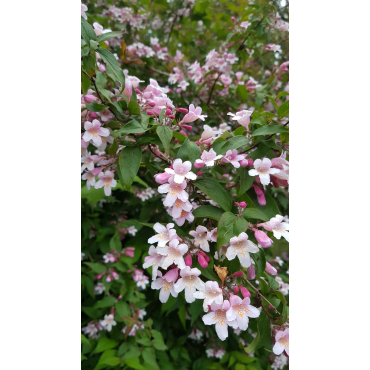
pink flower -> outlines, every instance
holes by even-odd
[[[253,112],[248,110],[243,110],[234,114],[230,112],[226,114],[233,117],[230,119],[235,120],[240,124],[240,125],[245,127],[247,130],[250,122],[250,117]]]
[[[88,9],[89,8],[85,5],[81,3],[81,15],[86,21],[87,19],[87,15],[85,13]]]
[[[142,287],[140,288],[145,289],[147,284],[149,283],[149,279],[148,277],[144,275],[142,270],[135,270],[134,274],[133,279],[137,284],[137,287]]]
[[[282,221],[284,221],[284,217],[280,215],[276,215],[276,217],[272,218],[270,221],[263,223],[257,225],[263,227],[268,231],[272,231],[275,238],[280,239],[282,235],[289,243],[289,231],[288,233],[289,227],[289,223],[285,222]]]
[[[134,252],[135,248],[133,247],[127,247],[123,249],[124,254],[127,256],[132,258],[133,256],[134,258]]]
[[[241,23],[240,22],[240,27],[245,28],[245,29],[249,27],[251,23],[249,21],[245,21]]]
[[[235,319],[231,320],[227,319],[227,312],[230,307],[230,302],[226,299],[222,304],[212,303],[211,308],[212,312],[210,312],[202,317],[203,322],[207,325],[211,325],[215,324],[216,332],[220,340],[224,341],[228,336],[228,326],[231,326],[232,328],[237,329],[238,325]]]
[[[252,280],[256,278],[255,268],[254,267],[252,263],[248,268],[247,271],[247,276],[248,280]]]
[[[222,155],[217,155],[215,151],[211,148],[208,153],[205,149],[203,152],[201,156],[201,159],[197,159],[194,163],[206,165],[208,167],[214,166],[215,164],[215,160],[222,158]]]
[[[184,208],[181,212],[181,214],[178,218],[174,218],[174,220],[178,226],[183,226],[185,222],[185,220],[189,220],[187,221],[192,222],[194,221],[194,215],[189,211],[185,211]],[[169,213],[172,217],[173,212],[173,208]]]
[[[231,260],[238,256],[240,262],[243,267],[248,267],[251,265],[251,261],[249,253],[255,253],[259,250],[257,246],[252,242],[248,240],[248,236],[244,231],[238,236],[230,239],[230,245],[227,250],[226,254],[227,260]]]
[[[165,226],[164,226],[157,222],[157,223],[154,224],[153,228],[158,234],[148,239],[148,243],[152,244],[153,243],[158,243],[158,247],[163,247],[171,240],[176,236],[176,231],[177,230],[173,229],[174,225],[173,223],[170,223]]]
[[[81,157],[81,161],[83,164],[81,168],[81,173],[86,169],[90,171],[92,171],[94,168],[94,164],[98,162],[102,157],[101,156],[93,155],[92,156],[90,152],[87,152],[86,155]]]
[[[243,155],[238,155],[238,153],[237,149],[233,149],[235,150],[228,150],[222,160],[223,163],[230,163],[235,168],[239,168],[240,166],[240,165],[239,161],[243,160],[245,156]]]
[[[159,270],[158,273],[159,278],[152,282],[151,287],[153,289],[160,290],[159,298],[160,302],[165,303],[167,302],[170,295],[170,293],[173,297],[177,298],[178,294],[175,290],[173,281],[167,281],[164,275],[162,278],[162,274]]]
[[[273,242],[273,240],[268,237],[266,233],[261,230],[255,229],[254,228],[255,233],[256,234],[254,234],[257,241],[263,248],[267,248],[271,246]]]
[[[103,34],[103,25],[102,27],[99,23],[95,22],[93,24],[95,34],[97,35],[95,36],[99,36]]]
[[[165,184],[169,179],[172,175],[165,172],[164,173],[156,174],[154,176],[156,182],[160,184]]]
[[[192,210],[192,206],[190,202],[189,201],[183,202],[182,200],[178,199],[177,199],[173,205],[171,210],[171,214],[174,219],[179,218],[181,215],[182,211],[190,212]]]
[[[179,272],[181,277],[174,285],[175,291],[179,293],[185,289],[185,298],[188,303],[191,303],[195,301],[193,294],[196,290],[196,288],[201,290],[204,288],[204,284],[199,277],[201,273],[200,269],[195,268],[191,269],[191,268],[187,266]]]
[[[253,166],[254,164],[254,169],[249,170],[248,172],[250,176],[259,176],[260,180],[263,185],[269,185],[270,181],[270,174],[276,174],[280,172],[280,170],[276,168],[271,168],[272,164],[271,160],[267,158],[262,159],[264,160],[259,159],[255,160]]]
[[[104,192],[106,196],[112,195],[111,194],[111,189],[117,185],[117,181],[114,178],[114,173],[111,171],[107,171],[104,173],[105,172],[100,172],[98,176],[99,178],[98,182],[95,184],[95,188],[98,189],[104,187]]]
[[[207,228],[203,226],[199,225],[198,227],[197,225],[196,231],[190,231],[189,234],[195,238],[194,243],[195,246],[199,246],[200,248],[206,252],[210,251],[208,240],[209,241],[211,240],[211,236]]]
[[[111,120],[110,119],[114,117],[114,116],[110,110],[108,109],[104,109],[106,110],[97,113],[100,117],[103,122],[107,122]]]
[[[184,189],[186,188],[186,181],[182,181],[181,183],[177,183],[174,181],[174,177],[173,176],[169,179],[169,183],[164,184],[158,187],[158,192],[162,194],[168,193],[164,201],[164,205],[167,207],[171,207],[175,203],[177,199],[179,199],[184,202],[188,201],[189,195]]]
[[[273,44],[269,44],[265,46],[266,51],[267,50],[270,50],[276,52],[281,52],[281,46],[279,45]]]
[[[221,131],[217,131],[213,130],[210,126],[206,125],[204,125],[203,128],[204,130],[199,141],[201,143],[203,143],[210,144],[213,137],[213,136],[221,134]]]
[[[104,262],[105,263],[111,262],[112,263],[116,262],[116,259],[113,254],[108,253],[103,256]]]
[[[243,300],[239,297],[235,295],[230,295],[230,308],[226,314],[227,319],[231,321],[236,319],[238,326],[242,331],[248,329],[249,317],[256,318],[260,316],[259,310],[255,307],[250,305],[250,298],[244,298]]]
[[[266,201],[265,196],[264,189],[261,189],[257,186],[259,185],[252,184],[252,186],[254,189],[257,196],[258,203],[263,206],[266,205]]]
[[[143,265],[143,268],[147,268],[151,266],[152,266],[152,277],[154,280],[157,276],[158,269],[161,265],[163,261],[164,257],[162,255],[158,254],[156,249],[152,244],[149,249],[149,256],[145,257],[145,261]]]
[[[157,252],[159,254],[165,256],[161,267],[166,270],[172,263],[176,264],[180,269],[186,268],[185,262],[183,256],[188,250],[188,246],[185,244],[179,244],[179,240],[174,239],[169,242],[169,245],[158,249]]]
[[[98,147],[102,144],[102,140],[101,136],[106,137],[110,135],[110,131],[106,128],[101,128],[101,123],[97,120],[96,119],[91,122],[87,121],[86,121],[84,125],[85,130],[86,130],[83,136],[83,141],[88,142],[92,141],[93,144],[97,147]]]
[[[275,336],[276,343],[275,344],[273,348],[273,350],[274,354],[279,355],[285,350],[286,353],[289,357],[289,328],[288,328],[283,331],[278,331]]]
[[[275,269],[271,264],[270,265],[267,261],[266,264],[265,270],[266,272],[267,273],[271,275],[276,275],[277,273],[276,267]]]
[[[204,286],[198,291],[194,293],[193,294],[194,297],[198,299],[204,299],[203,304],[203,308],[205,312],[208,312],[208,306],[215,302],[217,304],[222,304],[223,300],[223,296],[222,291],[219,287],[218,283],[214,281],[207,281]]]
[[[115,326],[117,324],[114,320],[114,318],[113,314],[109,314],[111,315],[105,315],[103,320],[100,321],[101,326],[109,332],[112,330],[112,326]]]
[[[165,171],[170,174],[174,175],[174,181],[178,184],[182,184],[185,179],[185,178],[191,180],[196,180],[196,175],[192,172],[190,171],[192,166],[191,162],[186,160],[183,164],[182,159],[177,158],[173,163],[173,169],[170,168],[166,168]]]

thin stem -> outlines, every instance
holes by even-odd
[[[237,52],[242,50],[244,47],[245,42],[246,42],[250,35],[251,35],[252,31],[245,37],[245,38],[237,50]],[[255,30],[258,27],[265,18],[266,17],[263,17],[254,28]]]
[[[207,103],[208,108],[212,97],[212,96],[215,85],[220,77],[222,73],[223,72],[219,72],[219,74],[215,80],[210,92],[210,93]]]

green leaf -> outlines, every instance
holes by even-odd
[[[243,216],[247,219],[255,219],[260,220],[267,221],[271,220],[259,209],[257,208],[246,208],[243,212]]]
[[[204,313],[202,301],[198,299],[196,301],[191,304],[189,308],[190,312],[191,322],[191,327],[195,321],[196,321],[198,317]]]
[[[115,298],[111,296],[107,296],[100,300],[95,303],[93,307],[94,309],[101,308],[111,307],[115,304],[116,300]]]
[[[130,101],[128,104],[128,109],[131,115],[140,115],[140,113],[141,113],[139,104],[135,101]]]
[[[177,153],[177,158],[181,158],[184,162],[190,160],[192,164],[196,161],[195,160],[200,158],[200,149],[197,144],[191,141],[187,138],[184,142],[182,146],[180,148]]]
[[[265,98],[266,96],[269,100],[270,98],[270,100],[274,106],[276,110],[278,110],[278,106],[274,98],[268,95],[265,95]]]
[[[115,357],[117,351],[115,350],[109,350],[105,352],[104,352],[99,359],[98,363],[94,369],[95,370],[104,369],[108,367],[106,366],[112,366],[112,367],[116,366],[120,363],[120,359],[117,357]]]
[[[260,277],[265,270],[266,266],[266,258],[263,249],[258,249],[260,250],[256,253],[250,253],[250,255],[253,259],[255,263],[256,277],[257,279],[260,278]]]
[[[243,85],[238,85],[236,91],[237,95],[239,96],[241,100],[247,100],[248,94],[245,86]]]
[[[224,188],[215,180],[211,178],[204,179],[199,179],[193,184],[197,187],[219,205],[226,211],[231,211],[231,198]]]
[[[135,176],[133,180],[133,182],[136,182],[146,187],[147,189],[149,186],[149,185],[137,176]]]
[[[93,352],[94,353],[104,352],[105,351],[113,348],[117,346],[118,344],[118,342],[114,340],[104,337],[100,337],[97,346]]]
[[[248,222],[244,218],[240,217],[236,217],[233,213],[229,212],[225,212],[218,223],[217,242],[217,248],[219,252],[221,246],[229,242],[232,237],[237,236],[241,233],[246,231],[248,227]]]
[[[151,333],[154,339],[153,342],[153,346],[158,350],[167,350],[167,346],[164,344],[163,337],[161,333],[155,330],[151,330]]]
[[[262,125],[262,126],[266,124],[266,119],[262,114],[257,111],[254,111],[252,117],[251,124],[253,124]]]
[[[140,167],[142,153],[140,147],[126,147],[120,152],[119,156],[119,160],[117,170],[122,186],[129,190],[132,183]]]
[[[131,368],[139,370],[145,370],[144,366],[140,364],[140,362],[139,358],[129,358],[124,360],[124,363],[130,367],[128,368]]]
[[[81,15],[81,35],[84,40],[89,47],[90,43],[90,40],[97,40],[97,38],[93,28]]]
[[[139,339],[136,339],[136,342],[145,346],[150,346],[152,345],[152,341],[148,338],[143,338]]]
[[[112,32],[108,32],[101,35],[97,38],[97,41],[100,43],[107,40],[111,38],[117,37],[122,35],[122,32],[120,31],[116,31]]]
[[[266,295],[268,293],[269,289],[268,285],[264,279],[260,278],[258,278],[258,280],[260,284],[259,284],[261,289],[261,293],[264,295]]]
[[[85,262],[84,264],[88,266],[96,273],[100,274],[107,270],[107,267],[104,265],[99,263],[95,263]]]
[[[171,146],[171,141],[173,133],[173,132],[169,127],[165,126],[158,126],[156,131],[162,143],[164,148],[167,155],[169,155]]]
[[[179,310],[178,313],[179,318],[183,326],[184,330],[186,330],[186,306],[184,305],[182,305]]]
[[[91,347],[91,345],[88,339],[82,334],[81,335],[81,343],[86,343],[89,347],[90,349]]]
[[[122,70],[119,66],[117,61],[113,54],[107,50],[101,48],[97,48],[97,50],[96,50],[107,65],[111,67],[112,71],[116,78],[116,81],[120,82],[122,85],[121,90],[123,90],[125,86],[125,78],[124,74]]]
[[[280,119],[285,117],[289,115],[289,100],[288,100],[282,104],[278,109],[278,118]]]
[[[221,148],[219,152],[215,152],[218,154],[225,154],[228,150],[232,150],[237,149],[241,147],[246,146],[249,144],[250,140],[248,140],[243,136],[238,135],[228,140]]]
[[[249,176],[247,168],[240,168],[236,170],[240,177],[240,185],[238,193],[238,197],[239,196],[245,193],[252,185],[255,178],[256,177]]]
[[[215,206],[209,205],[204,205],[197,208],[192,212],[194,216],[194,217],[205,218],[210,218],[218,221],[221,217],[223,213],[223,210]]]
[[[183,143],[187,138],[186,136],[178,132],[173,132],[173,136],[181,143]]]
[[[249,346],[244,348],[245,352],[250,353],[254,352],[256,349],[261,348],[267,345],[270,346],[271,344],[271,335],[270,322],[268,317],[265,312],[261,312],[257,325],[257,335],[253,341]]]
[[[106,110],[108,107],[105,105],[100,104],[95,101],[92,101],[94,102],[90,104],[86,104],[86,107],[89,111],[94,112],[100,112]]]
[[[257,148],[257,149],[249,154],[249,158],[251,158],[254,160],[258,158],[262,158],[266,156],[271,150],[272,149],[268,146],[262,141]]]
[[[289,93],[284,91],[282,92],[281,92],[277,95],[276,100],[283,96],[285,96],[289,95]]]
[[[275,290],[270,292],[271,294],[276,295],[277,298],[282,302],[283,308],[282,317],[274,322],[275,325],[281,325],[287,320],[288,314],[288,307],[284,296],[281,291]]]
[[[114,136],[117,137],[128,134],[139,133],[144,133],[146,130],[142,127],[138,121],[134,120],[132,120],[126,125],[117,131],[114,132]]]
[[[118,315],[122,318],[124,316],[131,316],[131,311],[127,303],[122,301],[120,301],[116,303],[116,311]]]
[[[266,205],[263,206],[259,205],[256,194],[255,194],[254,190],[251,189],[247,192],[250,197],[255,205],[257,209],[261,210],[269,219],[269,220],[274,217],[278,214],[282,214],[281,213],[273,197],[266,191],[265,196],[266,201]]]
[[[246,129],[244,126],[242,126],[238,127],[238,128],[234,130],[234,134],[235,136],[242,135]]]
[[[279,133],[284,133],[289,132],[289,129],[280,125],[267,125],[260,128],[259,128],[252,133],[252,136],[265,135],[269,135]]]

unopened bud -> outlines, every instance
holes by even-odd
[[[240,287],[241,292],[244,298],[247,298],[251,296],[250,292],[244,287]]]
[[[186,125],[181,125],[181,127],[186,129],[190,131],[192,130],[192,126]]]
[[[181,113],[186,114],[188,113],[188,109],[182,108],[176,108],[176,111]]]
[[[139,89],[135,89],[135,91],[137,94],[141,94],[141,91]]]
[[[194,166],[196,169],[200,169],[200,168],[204,167],[205,164],[204,163],[200,163],[194,162]]]
[[[233,46],[234,46],[234,44],[236,43],[232,42],[226,46],[228,47],[226,48],[229,48]]]
[[[246,202],[243,201],[239,203],[239,207],[244,208],[248,207],[247,206]]]
[[[175,138],[174,142],[175,140],[175,143],[179,143],[179,140]]]
[[[236,206],[239,206],[239,202],[234,202],[235,207]]]
[[[165,112],[166,115],[171,115],[172,114],[172,110],[171,109],[167,109]]]
[[[188,254],[186,258],[185,259],[185,265],[191,267],[192,265],[192,258],[191,254]]]
[[[247,167],[249,165],[249,161],[245,159],[243,159],[239,162],[241,167]]]
[[[153,112],[149,110],[146,112],[148,115],[154,115],[154,112]]]
[[[248,266],[247,272],[247,276],[248,280],[252,280],[255,279],[256,275],[255,273],[255,269],[253,265],[252,264],[249,268]]]
[[[84,98],[85,103],[89,104],[90,103],[91,103],[98,98],[92,95],[85,95]]]
[[[172,175],[165,172],[164,173],[156,174],[154,176],[156,182],[160,184],[163,184],[167,182]]]
[[[252,166],[253,164],[254,163],[252,158],[249,158],[248,161],[249,166]]]
[[[169,115],[170,120],[171,119],[175,119],[175,116],[173,115]]]
[[[267,248],[271,246],[273,242],[273,240],[269,238],[267,234],[263,231],[262,230],[254,229],[255,233],[255,237],[258,242],[263,248]]]
[[[206,268],[208,265],[208,263],[203,256],[204,255],[198,254],[198,261],[201,267]]]
[[[275,275],[277,274],[277,270],[270,264],[267,262],[266,261],[266,265],[265,269],[266,273],[267,273],[274,276]]]
[[[233,289],[235,293],[238,293],[239,291],[239,287],[237,286],[236,285]]]
[[[239,277],[243,276],[243,271],[238,271],[236,272],[230,276],[234,277]]]
[[[187,136],[187,134],[182,130],[179,131],[181,132],[178,132],[185,136]]]
[[[101,72],[105,72],[106,70],[104,65],[103,64],[99,64],[98,70]]]
[[[155,107],[156,104],[153,102],[148,102],[148,105],[152,106],[150,107]]]
[[[198,171],[197,174],[198,176],[202,176],[204,174],[200,171]]]

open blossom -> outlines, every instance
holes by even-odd
[[[223,300],[223,296],[222,291],[219,287],[218,283],[214,281],[207,281],[202,289],[201,289],[193,294],[194,297],[198,299],[204,299],[203,304],[203,308],[205,312],[208,312],[208,306],[212,304],[214,302],[217,304],[222,304]]]
[[[289,328],[288,328],[283,331],[278,331],[275,336],[276,343],[275,344],[273,348],[273,350],[274,354],[279,355],[285,350],[286,353],[289,357]]]
[[[87,20],[87,16],[85,12],[88,10],[88,7],[84,4],[81,3],[81,16],[86,20]]]
[[[157,276],[158,269],[161,265],[164,258],[165,257],[157,253],[157,249],[152,245],[149,249],[149,256],[145,257],[145,261],[143,265],[143,268],[147,268],[151,266],[152,266],[152,277],[154,280]]]
[[[110,135],[110,131],[106,128],[101,127],[101,123],[97,120],[95,118],[92,122],[86,121],[84,125],[85,131],[85,132],[82,137],[85,142],[90,142],[91,140],[93,144],[97,147],[98,147],[102,145],[102,136],[106,137]]]
[[[254,318],[259,317],[260,311],[255,307],[250,305],[250,298],[246,298],[242,299],[238,296],[234,295],[230,295],[230,301],[231,308],[227,311],[226,316],[229,320],[234,320],[236,319],[238,326],[242,331],[248,329],[249,317]]]
[[[104,255],[103,258],[105,263],[110,263],[108,262],[112,263],[116,262],[116,257],[112,254],[108,253]]]
[[[158,270],[158,276],[159,276],[156,280],[152,282],[151,287],[153,289],[160,290],[159,298],[160,302],[165,303],[167,302],[170,295],[171,294],[175,299],[178,295],[174,288],[174,282],[172,278],[168,277],[166,279],[166,275],[162,277],[162,273]]]
[[[141,270],[135,270],[134,274],[133,279],[137,284],[137,287],[142,287],[140,288],[145,289],[147,284],[149,283],[149,280],[147,276],[143,274],[143,271]]]
[[[130,235],[135,236],[137,231],[139,231],[134,227],[136,226],[131,226],[127,228],[127,231]]]
[[[210,250],[208,241],[210,241],[211,237],[210,233],[206,227],[199,225],[197,227],[195,231],[190,231],[189,234],[195,238],[194,245],[199,247],[206,252],[209,252]]]
[[[183,211],[188,212],[189,212],[192,210],[192,206],[190,202],[189,201],[183,202],[182,200],[178,199],[177,199],[173,205],[173,206],[171,210],[171,214],[174,219],[180,218]]]
[[[158,249],[157,253],[165,256],[161,266],[163,269],[167,269],[172,263],[176,264],[180,269],[186,268],[185,262],[183,256],[188,250],[188,246],[185,244],[178,244],[180,243],[178,239],[174,239],[169,242],[169,245]]]
[[[102,329],[101,325],[93,321],[91,322],[89,322],[87,326],[83,328],[82,329],[82,330],[86,336],[87,335],[91,338],[95,339],[99,336],[97,335],[100,329],[101,331]]]
[[[204,125],[203,128],[204,130],[199,141],[201,143],[205,143],[210,144],[212,139],[215,135],[217,135],[221,134],[221,131],[213,130],[210,126],[206,125]]]
[[[114,318],[113,314],[109,314],[111,315],[105,315],[103,320],[100,321],[101,326],[106,330],[110,332],[112,330],[112,326],[115,326],[117,324],[114,320]]]
[[[108,109],[105,110],[97,113],[100,117],[103,122],[108,122],[111,118],[115,117],[114,116],[110,110]]]
[[[183,226],[185,222],[185,220],[189,220],[187,221],[192,222],[194,221],[194,215],[189,211],[187,211],[183,209],[181,212],[180,216],[178,218],[174,218],[174,220],[178,226]],[[172,207],[172,209],[169,213],[172,217],[174,209]]]
[[[250,116],[251,116],[253,112],[248,110],[244,110],[240,111],[235,114],[234,114],[230,112],[226,114],[232,116],[231,120],[236,120],[240,125],[245,127],[247,129],[250,122]]]
[[[190,161],[185,161],[183,164],[182,159],[177,158],[173,163],[173,169],[169,168],[166,168],[165,171],[170,174],[174,175],[174,181],[178,184],[182,184],[185,179],[185,178],[191,180],[196,180],[197,176],[192,172],[191,173],[191,168],[192,166]]]
[[[94,288],[94,290],[95,294],[99,294],[103,293],[103,292],[105,289],[105,287],[103,283],[97,283]]]
[[[98,162],[102,157],[97,155],[91,155],[91,153],[90,152],[86,152],[86,155],[82,156],[81,159],[81,163],[83,163],[82,167],[81,168],[81,173],[86,169],[90,171],[92,171],[94,168],[94,164]]]
[[[203,121],[206,119],[204,118],[208,116],[206,115],[202,115],[202,108],[200,107],[194,108],[196,107],[192,104],[190,104],[189,108],[189,112],[187,113],[179,124],[186,123],[190,123],[198,119],[200,119]]]
[[[207,325],[211,325],[215,324],[216,332],[220,340],[224,341],[228,336],[228,326],[237,329],[238,325],[235,319],[231,320],[227,319],[227,312],[230,307],[230,302],[226,299],[222,304],[212,303],[211,308],[212,312],[208,313],[202,317],[203,322]]]
[[[184,189],[186,188],[186,181],[182,181],[181,183],[178,183],[174,181],[174,177],[172,176],[169,180],[169,182],[158,187],[158,192],[162,194],[168,193],[164,201],[164,205],[167,207],[171,207],[175,203],[177,199],[179,199],[184,202],[188,201],[189,195]]]
[[[269,44],[265,46],[266,51],[267,50],[270,50],[276,52],[281,52],[281,46],[279,45],[273,44]]]
[[[222,160],[223,163],[231,163],[234,168],[238,168],[240,167],[240,163],[239,162],[245,158],[245,155],[240,154],[239,156],[237,149],[233,149],[235,150],[228,150]]]
[[[289,243],[289,231],[288,233],[289,227],[289,223],[285,222],[282,221],[284,221],[284,217],[280,215],[277,215],[269,221],[258,225],[258,226],[262,226],[268,231],[272,231],[275,238],[280,239],[282,235]]]
[[[244,232],[243,232],[238,236],[230,239],[230,245],[226,252],[226,256],[229,260],[233,260],[237,255],[242,266],[248,268],[251,264],[251,259],[249,253],[255,253],[259,251],[258,247],[254,243],[248,239],[248,235]]]
[[[209,152],[208,153],[205,149],[203,152],[201,156],[201,159],[197,159],[195,162],[197,163],[206,165],[208,167],[214,166],[215,165],[215,161],[223,157],[221,156],[223,155],[217,155],[215,151],[211,148]]]
[[[98,176],[99,179],[95,185],[95,188],[98,189],[104,187],[104,192],[106,196],[112,195],[111,194],[111,189],[117,185],[117,181],[114,179],[114,175],[112,171],[107,171],[104,173],[105,172],[100,172]]]
[[[280,172],[280,169],[275,168],[271,168],[272,164],[271,160],[267,158],[262,159],[264,160],[258,159],[256,159],[253,164],[254,165],[254,169],[249,170],[248,172],[250,176],[259,176],[260,180],[263,185],[269,185],[270,181],[270,175],[276,174]]]
[[[148,239],[148,243],[152,244],[153,243],[158,243],[158,247],[163,247],[176,235],[176,231],[177,230],[173,229],[174,225],[173,223],[170,223],[165,226],[164,226],[157,222],[157,223],[154,224],[153,228],[158,234]]]
[[[245,29],[249,27],[251,23],[249,21],[245,21],[240,23],[240,27],[245,28]]]
[[[195,301],[195,296],[194,298],[193,293],[195,293],[196,289],[200,290],[204,288],[204,282],[198,277],[201,273],[200,269],[194,268],[192,269],[188,266],[187,266],[181,270],[180,273],[181,278],[175,283],[174,287],[176,292],[180,292],[185,289],[185,296],[186,302],[191,303]]]

